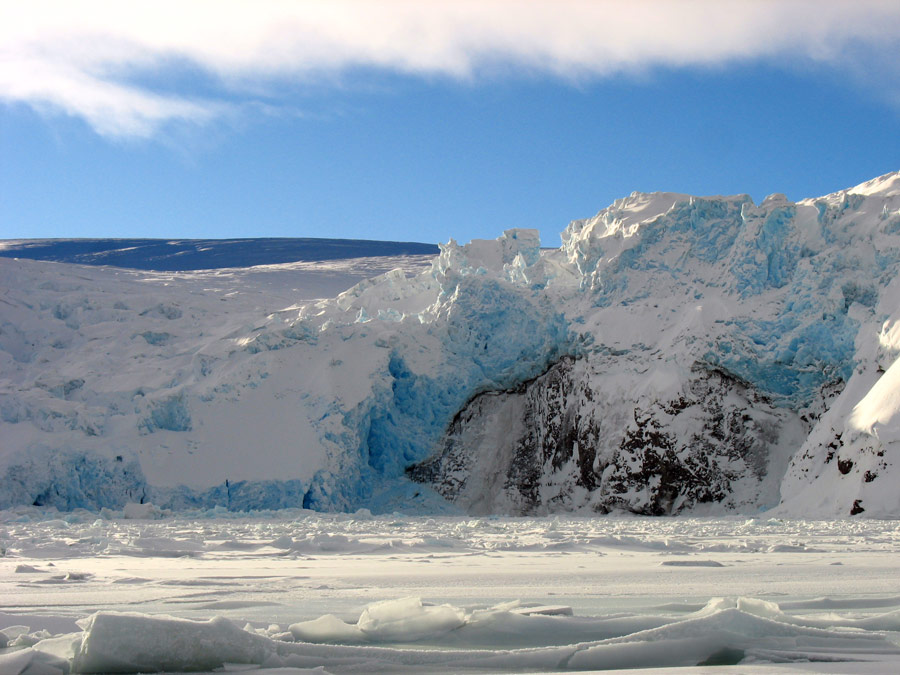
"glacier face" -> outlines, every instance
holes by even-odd
[[[296,283],[222,286],[221,275],[116,277],[114,271],[0,260],[8,308],[0,324],[0,411],[4,430],[0,469],[5,475],[0,504],[32,503],[95,508],[140,499],[175,507],[264,508],[301,505],[322,510],[462,510],[474,513],[533,513],[624,510],[647,514],[749,512],[772,507],[802,515],[900,515],[893,458],[898,437],[900,321],[900,174],[889,174],[845,191],[796,203],[774,194],[757,206],[748,196],[703,198],[671,193],[631,194],[593,217],[569,224],[559,250],[542,250],[535,231],[511,230],[495,241],[449,242],[425,270],[396,270],[359,283],[332,299],[302,302]],[[111,486],[100,502],[92,486],[96,476]],[[88,469],[66,470],[80,457]]]

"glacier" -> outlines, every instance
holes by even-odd
[[[345,289],[299,263],[232,270],[152,272],[0,258],[0,424],[0,508],[23,504],[99,510],[143,502],[174,509],[223,507],[238,510],[297,507],[333,511],[538,515],[559,512],[707,515],[767,511],[808,517],[900,515],[894,457],[900,436],[900,327],[900,172],[831,195],[794,202],[776,193],[757,205],[749,196],[701,197],[672,193],[632,193],[590,218],[568,224],[559,249],[542,249],[536,230],[509,230],[497,239],[444,244],[437,256],[366,278]]]

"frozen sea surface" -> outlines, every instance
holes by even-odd
[[[219,511],[174,515],[132,504],[125,512],[59,513],[25,507],[0,513],[0,627],[9,646],[0,651],[0,672],[5,674],[76,672],[165,672],[270,669],[282,673],[321,668],[326,672],[538,672],[715,667],[728,672],[899,672],[900,660],[900,522],[870,520],[804,521],[765,518],[671,519],[557,517],[540,519],[380,516],[292,511],[240,516]]]

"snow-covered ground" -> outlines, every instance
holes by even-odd
[[[133,505],[127,513],[51,513],[28,506],[0,513],[0,626],[13,648],[0,655],[0,673],[42,672],[37,664],[84,672],[214,671],[232,663],[299,670],[322,667],[328,672],[540,672],[742,664],[726,672],[897,672],[900,667],[900,522],[867,520],[811,521],[758,518],[490,518],[383,516],[298,511],[237,516],[219,511],[176,515]],[[124,514],[158,519],[123,519]]]

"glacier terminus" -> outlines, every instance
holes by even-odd
[[[795,203],[776,193],[757,205],[749,196],[701,197],[671,193],[634,193],[564,230],[560,249],[542,249],[536,230],[507,230],[497,240],[442,244],[439,256],[407,256],[367,268],[346,291],[337,269],[301,263],[219,270],[160,272],[0,258],[0,508],[31,505],[98,510],[148,502],[169,510],[222,507],[236,511],[296,507],[319,510],[533,516],[555,513],[673,515],[753,514],[762,511],[801,517],[899,517],[900,367],[900,173],[892,173],[840,192]]]

